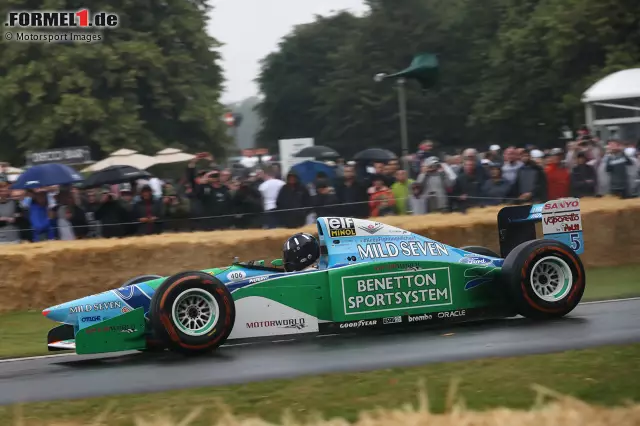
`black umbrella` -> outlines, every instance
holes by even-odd
[[[295,156],[296,157],[312,158],[322,160],[335,159],[340,157],[340,154],[332,148],[320,145],[316,146],[307,147],[298,152]]]
[[[85,181],[83,187],[86,188],[93,188],[105,185],[115,184],[129,182],[141,179],[147,179],[154,176],[150,173],[131,166],[123,165],[114,165],[92,174]]]
[[[388,150],[379,148],[372,148],[361,151],[354,156],[354,160],[360,161],[385,162],[397,159],[397,156],[392,152]]]

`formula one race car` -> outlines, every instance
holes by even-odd
[[[405,230],[374,221],[346,218],[318,218],[317,226],[320,254],[315,267],[296,272],[286,272],[280,259],[267,266],[260,260],[200,271],[185,271],[169,277],[142,276],[131,279],[120,288],[48,308],[42,312],[48,318],[63,324],[48,332],[49,350],[75,350],[78,355],[130,350],[169,350],[190,354],[209,352],[228,341],[234,342],[274,337],[337,333],[343,331],[413,326],[515,316],[519,315],[536,319],[559,318],[571,312],[581,300],[585,287],[585,271],[579,255],[584,249],[579,199],[563,199],[535,205],[505,207],[498,213],[498,231],[501,255],[482,247],[455,248]],[[536,222],[542,221],[543,239],[536,239]]]

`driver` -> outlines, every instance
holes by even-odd
[[[301,271],[313,267],[319,258],[320,254],[320,249],[318,241],[311,235],[307,233],[297,233],[286,240],[283,249],[283,264],[286,272]]]

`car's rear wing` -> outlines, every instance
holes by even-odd
[[[566,198],[557,200],[552,200],[542,204],[510,206],[502,208],[498,214],[498,230],[501,255],[504,259],[516,246],[526,241],[537,239],[536,222],[542,222],[542,226],[544,238],[557,240],[566,244],[578,254],[583,254],[584,246],[580,207],[580,200],[576,198]]]

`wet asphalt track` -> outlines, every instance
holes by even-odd
[[[133,353],[111,355],[65,356],[0,362],[0,404],[60,399],[68,399],[116,394],[147,392],[213,385],[222,385],[332,372],[359,371],[391,367],[419,365],[436,362],[551,352],[608,344],[640,342],[640,298],[626,300],[582,304],[567,318],[541,324],[518,318],[398,333],[360,336],[326,336],[305,340],[222,347],[212,355],[195,359],[187,359],[168,353],[156,355]]]

